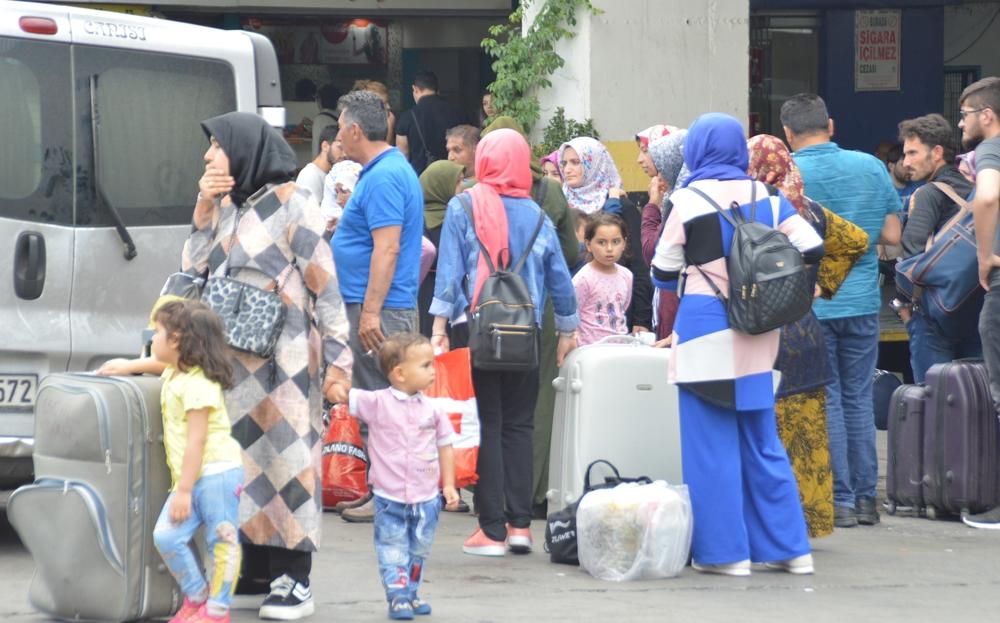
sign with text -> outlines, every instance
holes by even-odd
[[[856,10],[855,15],[855,91],[891,91],[900,89],[901,10]]]

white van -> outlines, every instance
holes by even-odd
[[[151,307],[168,275],[179,269],[181,249],[188,234],[207,142],[199,121],[234,110],[257,112],[277,127],[284,124],[277,60],[271,42],[261,35],[240,31],[225,31],[143,17],[35,3],[0,1],[0,490],[30,480],[35,394],[40,378],[52,371],[92,370],[111,357],[136,356]]]

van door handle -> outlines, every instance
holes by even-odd
[[[16,296],[26,300],[34,300],[39,298],[43,292],[46,270],[46,256],[45,239],[40,233],[28,231],[20,234],[16,240],[14,264],[14,285]]]

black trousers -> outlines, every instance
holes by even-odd
[[[237,594],[264,594],[270,591],[270,582],[285,574],[307,587],[312,566],[312,552],[286,549],[278,547],[263,546],[244,543],[240,579]]]
[[[477,467],[479,478],[475,488],[474,501],[479,514],[479,524],[484,533],[493,540],[504,541],[507,535],[506,524],[519,528],[529,528],[532,514],[534,410],[539,388],[538,372],[493,372],[473,368],[472,374],[481,428],[481,436]]]

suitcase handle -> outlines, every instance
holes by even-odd
[[[611,335],[603,338],[594,343],[597,344],[620,344],[636,346],[646,346],[640,339],[631,335]]]

